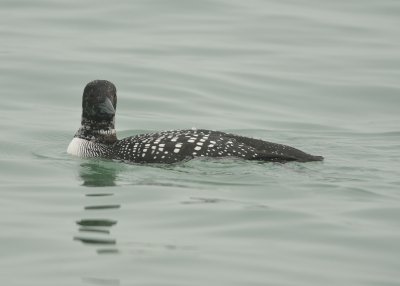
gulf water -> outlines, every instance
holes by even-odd
[[[0,127],[0,285],[230,285],[400,285],[400,2],[393,0],[351,0],[343,1],[313,0],[203,0],[39,1],[0,0]],[[117,130],[119,138],[146,132],[194,127],[226,131],[293,146],[315,155],[325,156],[325,162],[275,164],[228,160],[196,160],[168,166],[132,165],[109,161],[77,159],[67,154],[66,149],[80,123],[82,91],[86,83],[95,79],[111,80],[118,88]]]

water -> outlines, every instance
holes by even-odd
[[[400,285],[400,192],[400,115],[400,53],[400,3],[396,1],[314,1],[162,0],[130,1],[0,1],[0,97],[2,138],[0,142],[0,280],[2,285],[350,285]],[[247,162],[235,160],[197,160],[170,166],[144,166],[74,158],[66,154],[67,145],[79,125],[81,93],[86,83],[94,79],[109,79],[117,85],[119,97],[117,123],[120,138],[147,131],[194,127],[222,130],[290,145],[326,158],[325,162],[280,164]]]

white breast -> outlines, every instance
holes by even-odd
[[[83,150],[87,148],[86,146],[88,142],[88,141],[83,139],[77,138],[73,138],[69,145],[67,149],[67,153],[69,153],[69,154],[81,157],[85,157],[83,156]]]
[[[67,149],[67,153],[80,157],[100,157],[103,149],[101,144],[97,144],[87,140],[79,138],[73,138],[69,145]]]
[[[86,157],[86,158],[93,157],[101,157],[107,154],[108,148],[107,150],[108,147],[102,144],[92,142],[84,139],[78,138],[73,138],[69,145],[67,149],[67,153],[83,158]]]

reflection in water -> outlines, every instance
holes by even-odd
[[[88,245],[102,246],[102,248],[96,250],[98,254],[103,254],[118,253],[118,249],[115,248],[117,242],[115,238],[110,237],[111,233],[111,228],[117,224],[117,221],[112,219],[106,218],[102,215],[102,218],[84,218],[77,221],[76,223],[79,227],[79,232],[81,235],[73,237],[74,239]],[[117,171],[113,165],[107,165],[107,162],[99,161],[81,163],[79,174],[83,181],[83,186],[89,187],[108,187],[116,185],[115,181],[117,176]],[[108,202],[115,195],[107,188],[108,192],[85,193],[85,197],[91,201],[91,203],[83,208],[89,213],[96,211],[97,215],[99,211],[106,213],[106,211],[118,209],[120,208],[120,204],[110,203]],[[99,201],[100,199],[101,203],[93,203]],[[112,248],[109,246],[115,246]]]
[[[106,219],[82,219],[82,220],[77,222],[78,225],[85,226],[94,227],[98,226],[102,227],[110,227],[116,224],[118,222]]]
[[[103,209],[113,209],[120,208],[120,205],[95,205],[91,206],[87,206],[84,208],[88,210]]]
[[[86,226],[84,227],[79,228],[79,232],[88,232],[101,233],[105,233],[109,234],[110,232],[110,231],[106,229],[102,229],[87,227]]]
[[[116,169],[102,164],[106,162],[98,161],[91,162],[81,163],[81,168],[79,174],[83,181],[83,186],[96,187],[115,186],[115,181],[117,176]]]
[[[94,238],[76,237],[73,239],[78,240],[84,243],[91,244],[111,245],[115,245],[116,244],[116,240],[114,239],[108,239]]]

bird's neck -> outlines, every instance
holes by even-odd
[[[99,143],[109,145],[114,144],[117,140],[116,131],[114,127],[114,119],[105,121],[97,121],[89,120],[83,117],[81,121],[81,126],[75,135],[76,137],[90,141],[95,143]]]

